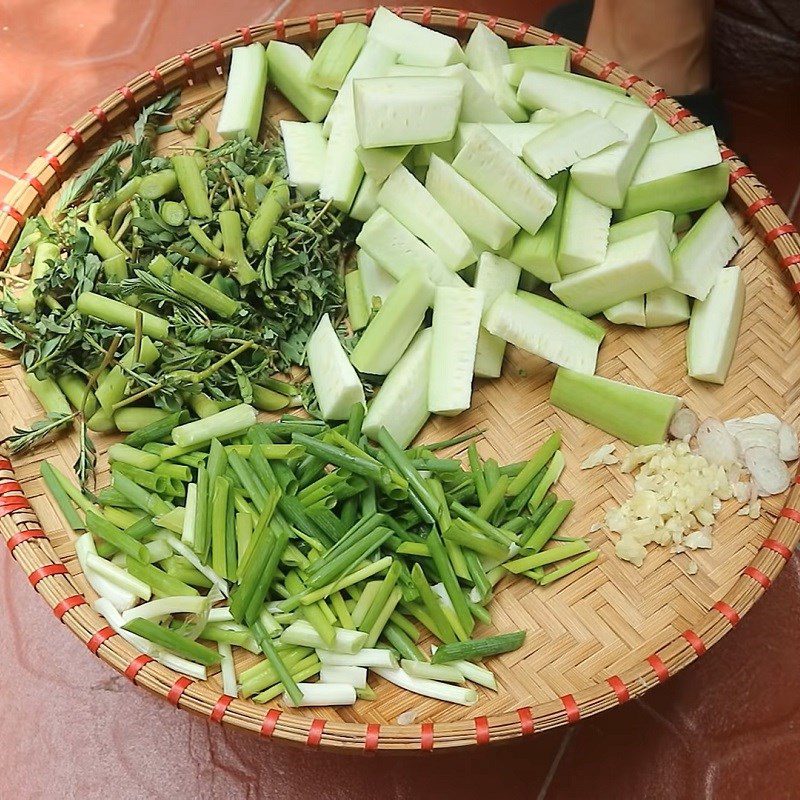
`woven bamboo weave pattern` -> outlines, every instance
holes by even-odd
[[[109,629],[85,601],[93,598],[75,560],[72,536],[45,491],[38,469],[42,459],[68,471],[78,451],[73,437],[65,437],[10,462],[0,458],[0,529],[15,559],[59,619],[112,667],[183,708],[269,736],[312,745],[361,749],[431,749],[494,742],[577,721],[640,694],[690,663],[732,628],[773,581],[800,537],[800,493],[795,486],[788,497],[771,497],[758,521],[736,515],[736,504],[726,504],[716,527],[714,549],[693,554],[699,572],[688,575],[689,556],[654,551],[639,570],[613,556],[613,544],[601,530],[588,537],[602,552],[597,563],[544,589],[506,577],[499,586],[491,609],[497,631],[525,628],[529,634],[521,650],[491,660],[500,687],[497,693],[479,689],[478,705],[467,709],[417,697],[381,681],[376,702],[359,701],[353,708],[281,710],[223,696],[217,675],[202,683],[186,679],[135,651]],[[611,326],[600,353],[598,374],[681,396],[701,416],[733,417],[770,410],[797,426],[800,418],[800,324],[793,295],[800,289],[800,238],[776,202],[734,153],[725,147],[722,156],[731,166],[731,207],[746,239],[736,260],[747,280],[746,312],[730,378],[722,388],[698,383],[685,378],[684,326],[647,330]],[[248,29],[184,53],[133,79],[60,134],[9,193],[0,215],[0,259],[11,248],[25,217],[36,213],[56,194],[62,180],[89,164],[112,136],[126,131],[139,107],[171,88],[183,85],[181,112],[208,100],[225,86],[221,72],[231,46],[276,38],[312,45],[337,23],[370,20],[373,12],[361,10],[279,22]],[[564,532],[582,536],[630,492],[630,481],[613,467],[580,472],[578,464],[609,437],[548,405],[553,366],[512,348],[500,381],[478,381],[471,410],[452,420],[436,418],[423,430],[423,440],[447,437],[476,426],[487,429],[478,450],[503,462],[521,460],[556,427],[562,430],[567,467],[557,489],[577,502]],[[574,69],[620,85],[644,100],[681,132],[700,124],[661,90],[589,50],[562,40],[573,48]],[[394,9],[405,17],[463,37],[481,20],[514,44],[554,44],[559,38],[522,23],[444,9]],[[21,367],[7,354],[0,355],[0,436],[42,414],[23,384]],[[273,119],[298,115],[273,93],[266,113]],[[99,438],[98,486],[107,483],[106,449],[111,440]],[[162,153],[181,144],[177,131],[158,140]],[[418,712],[415,724],[397,726],[396,715],[411,708]],[[239,670],[255,662],[254,655],[239,653]],[[204,117],[213,132],[220,103]]]

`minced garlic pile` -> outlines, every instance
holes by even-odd
[[[703,456],[691,451],[688,442],[672,441],[667,443],[634,448],[622,461],[621,472],[636,472],[633,496],[620,507],[608,510],[605,522],[611,532],[621,534],[616,546],[616,555],[641,567],[647,552],[646,545],[653,543],[691,549],[712,547],[711,530],[723,501],[732,498],[732,483],[723,465],[709,463]]]

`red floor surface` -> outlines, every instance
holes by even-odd
[[[484,798],[499,795],[516,798],[715,798],[800,797],[800,677],[796,668],[800,651],[800,570],[794,558],[771,590],[737,628],[699,662],[641,700],[572,727],[508,745],[423,756],[343,756],[266,742],[178,711],[134,686],[89,654],[36,597],[11,559],[0,555],[0,643],[0,797],[33,800],[59,798],[130,800],[245,798],[384,800],[415,798]],[[185,48],[247,24],[337,7],[317,0],[282,3],[132,0],[0,1],[0,195],[65,124],[132,75]],[[783,78],[771,92],[744,82],[745,68],[727,73],[723,88],[734,126],[733,143],[796,220],[800,181],[800,153],[797,147],[800,82]],[[467,8],[537,22],[552,2],[465,2]],[[720,4],[738,26],[760,24],[753,7],[773,23],[783,19],[770,7],[790,4],[729,1]],[[797,26],[785,36],[797,42]],[[723,53],[737,49],[724,41]]]

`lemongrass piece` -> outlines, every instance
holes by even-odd
[[[322,665],[339,666],[355,666],[371,668],[397,668],[398,662],[392,650],[380,648],[362,648],[355,653],[349,654],[317,649],[317,655]]]
[[[434,664],[427,662],[421,662],[403,658],[400,663],[401,668],[405,670],[412,677],[425,679],[442,681],[450,683],[464,684],[466,680],[463,674],[455,667],[449,664]]]
[[[329,649],[328,645],[310,623],[304,620],[298,620],[284,629],[280,637],[280,641],[285,644],[297,645],[321,649]],[[339,628],[334,628],[335,634],[332,649],[336,652],[351,654],[358,652],[364,645],[367,639],[367,633]]]
[[[184,447],[189,447],[201,445],[214,439],[228,438],[246,432],[256,421],[257,411],[251,406],[243,403],[219,412],[203,419],[181,425],[172,430],[172,439],[177,446]]]
[[[477,701],[477,692],[473,689],[421,678],[415,678],[402,669],[375,668],[374,670],[379,676],[392,683],[414,693],[440,700],[466,706],[474,705]]]
[[[198,596],[179,595],[177,596],[161,597],[122,612],[121,617],[124,623],[137,618],[155,619],[169,615],[184,613],[191,614],[201,614],[208,602],[206,598]]]
[[[351,666],[329,665],[323,664],[319,672],[320,682],[325,683],[337,683],[350,685],[357,689],[361,689],[367,687],[367,669],[363,667]]]
[[[284,705],[291,708],[313,706],[334,706],[353,705],[356,700],[356,690],[352,685],[331,683],[298,683],[297,685],[302,693],[302,697],[299,702],[295,702],[286,692],[283,696]]]

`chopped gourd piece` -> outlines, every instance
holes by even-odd
[[[716,165],[674,175],[630,186],[627,192],[624,205],[615,214],[616,220],[626,220],[654,210],[665,210],[677,215],[704,209],[715,202],[724,200],[728,192],[730,169],[727,163],[722,162]]]
[[[374,179],[365,174],[349,212],[349,216],[361,222],[365,222],[377,211],[378,207],[377,197],[380,186]]]
[[[398,361],[417,332],[434,297],[434,287],[421,270],[411,270],[401,278],[361,336],[350,357],[351,362],[360,372],[375,375],[386,375]]]
[[[357,147],[356,153],[366,174],[378,184],[382,184],[397,167],[401,165],[413,148],[410,144],[383,148],[369,148]]]
[[[609,245],[615,242],[649,231],[657,230],[666,243],[670,243],[675,216],[671,212],[667,211],[656,210],[639,216],[630,218],[612,225],[609,230],[608,241]]]
[[[545,108],[565,114],[575,114],[581,111],[589,110],[604,116],[615,102],[622,102],[641,107],[640,101],[628,97],[620,87],[582,76],[568,73],[555,73],[537,69],[525,69],[513,63],[507,70],[506,77],[512,85],[516,79],[518,87],[517,98],[522,105],[532,111]]]
[[[353,404],[365,402],[363,387],[343,348],[327,314],[324,314],[308,341],[307,350],[307,359],[320,411],[324,419],[348,419]]]
[[[456,78],[439,77],[389,78],[362,78],[353,82],[353,91],[356,126],[361,147],[367,148],[438,142],[451,139],[455,132],[461,107],[462,93],[462,83]]]
[[[656,127],[655,116],[651,110],[615,102],[606,114],[606,120],[625,133],[626,139],[575,164],[571,171],[571,178],[585,194],[611,208],[622,208],[628,188]]]
[[[688,320],[690,316],[690,309],[689,300],[687,296],[670,288],[664,288],[645,294],[644,301],[645,326],[649,328],[669,326]]]
[[[434,252],[384,209],[380,208],[366,221],[356,240],[356,244],[366,251],[376,262],[399,281],[408,272],[422,270],[434,285],[445,285],[458,288],[466,286],[462,278],[450,270]]]
[[[520,291],[515,294],[508,292],[501,294],[486,313],[484,323],[489,332],[525,350],[561,366],[591,374],[595,371],[598,350],[606,331],[603,327],[574,311],[546,298]]]
[[[491,250],[499,250],[509,243],[519,230],[519,226],[487,197],[474,187],[445,161],[437,156],[432,156],[425,182],[425,186],[431,194],[453,218],[465,233],[481,242],[485,242]]]
[[[375,304],[375,298],[378,298],[379,304],[384,302],[397,282],[393,276],[385,270],[364,250],[359,250],[356,256],[356,260],[361,278],[368,307],[373,308]]]
[[[642,234],[615,243],[610,246],[605,259],[601,264],[568,276],[550,287],[554,294],[568,306],[588,316],[595,314],[628,299],[669,285],[672,279],[672,260],[667,246],[656,231]]]
[[[633,176],[631,185],[638,185],[674,175],[716,165],[722,161],[714,127],[705,127],[682,134],[674,138],[663,140],[649,146],[646,150]]]
[[[335,26],[325,38],[314,55],[309,75],[312,82],[319,87],[339,91],[347,75],[357,58],[367,39],[368,27],[362,23],[347,23]]]
[[[399,165],[384,183],[378,193],[377,202],[403,225],[426,244],[438,255],[448,268],[455,272],[475,262],[476,257],[469,239],[453,219],[428,191],[404,166]]]
[[[720,273],[738,251],[742,243],[742,239],[731,216],[720,202],[715,202],[701,216],[694,225],[682,238],[673,252],[674,275],[671,287],[678,291],[701,300],[707,296]]]
[[[523,147],[522,158],[528,166],[544,178],[549,178],[557,173],[574,165],[581,161],[604,151],[612,145],[627,141],[627,134],[609,120],[591,111],[583,111],[555,122],[545,131],[530,141]]]
[[[217,126],[217,132],[223,139],[232,139],[244,133],[256,141],[261,123],[267,81],[267,61],[264,46],[257,42],[244,47],[233,47],[225,97]]]
[[[333,91],[321,88],[312,83],[309,76],[312,62],[310,57],[299,45],[273,40],[267,45],[268,79],[306,119],[312,122],[320,122],[327,115],[335,96]]]
[[[285,149],[289,184],[295,187],[301,196],[308,197],[319,191],[326,161],[326,152],[327,146],[321,123],[304,122],[281,120],[280,127]]]
[[[604,316],[611,322],[617,324],[627,324],[642,327],[646,327],[645,306],[645,299],[644,294],[640,296],[623,301],[607,309],[603,312]]]
[[[584,270],[602,262],[606,256],[611,215],[612,210],[584,194],[578,187],[574,181],[570,180],[565,197],[559,238],[558,265],[559,272],[564,276]]]
[[[419,332],[385,379],[376,395],[369,403],[362,428],[363,432],[372,439],[376,439],[382,427],[386,428],[401,448],[406,448],[429,419],[428,402],[428,377],[430,373],[430,361],[432,329],[426,328]]]
[[[464,61],[464,54],[456,39],[397,16],[387,8],[380,6],[376,11],[371,23],[368,36],[369,40],[376,40],[398,53],[398,61],[403,64],[426,66],[443,66]]]
[[[478,335],[483,307],[483,294],[474,288],[437,287],[435,295],[433,314],[430,368],[428,388],[428,410],[441,415],[454,416],[469,408]]]
[[[512,123],[485,123],[485,128],[517,157],[521,157],[523,147],[526,143],[550,127],[550,123],[524,122]],[[460,122],[455,137],[455,152],[459,151],[470,137],[479,123],[465,122]]]
[[[520,267],[508,260],[486,251],[481,254],[475,273],[473,286],[483,294],[483,309],[484,315],[503,292],[516,292],[521,272]],[[505,340],[492,334],[482,326],[479,331],[474,370],[476,376],[495,378],[501,374],[506,344]]]
[[[319,194],[321,200],[330,200],[336,208],[346,212],[350,210],[362,181],[364,171],[356,152],[359,142],[352,107],[345,106],[333,122],[330,131]]]
[[[594,375],[583,374],[561,367],[557,372],[550,394],[550,402],[558,408],[604,431],[633,445],[657,444],[664,441],[672,417],[682,404],[679,397],[640,388]]]
[[[723,384],[727,377],[733,357],[741,323],[745,299],[745,287],[741,270],[737,267],[727,267],[719,273],[713,287],[705,299],[695,301],[686,339],[687,371],[691,377],[710,383]]]
[[[512,64],[520,65],[525,68],[534,68],[556,73],[571,72],[571,53],[570,48],[563,45],[534,45],[514,48],[510,48],[510,60]]]
[[[569,175],[565,170],[552,177],[548,183],[557,195],[557,203],[554,210],[536,234],[532,235],[525,231],[520,231],[515,238],[508,258],[526,271],[526,275],[536,278],[548,284],[562,280],[558,265],[558,255],[565,199]]]
[[[556,193],[483,126],[478,126],[453,161],[453,168],[521,227],[531,233],[536,233],[555,207]]]

